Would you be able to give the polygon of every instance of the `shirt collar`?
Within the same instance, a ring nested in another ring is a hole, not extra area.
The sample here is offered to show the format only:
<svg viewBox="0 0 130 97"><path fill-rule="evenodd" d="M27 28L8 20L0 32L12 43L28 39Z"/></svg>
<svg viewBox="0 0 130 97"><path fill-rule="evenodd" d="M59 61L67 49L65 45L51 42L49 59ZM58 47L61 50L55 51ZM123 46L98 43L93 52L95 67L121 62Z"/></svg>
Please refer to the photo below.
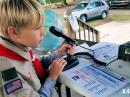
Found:
<svg viewBox="0 0 130 97"><path fill-rule="evenodd" d="M32 62L31 57L29 51L31 48L28 48L24 51L15 46L15 45L4 39L3 40L0 36L0 43L7 48L13 51L19 55L27 60Z"/></svg>

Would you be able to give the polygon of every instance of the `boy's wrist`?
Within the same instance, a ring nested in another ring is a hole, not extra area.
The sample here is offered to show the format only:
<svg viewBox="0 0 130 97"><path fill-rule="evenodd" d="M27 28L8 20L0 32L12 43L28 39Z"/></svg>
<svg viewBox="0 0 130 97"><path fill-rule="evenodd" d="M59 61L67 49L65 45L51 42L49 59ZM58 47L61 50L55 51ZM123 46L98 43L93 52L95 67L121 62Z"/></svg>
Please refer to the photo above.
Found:
<svg viewBox="0 0 130 97"><path fill-rule="evenodd" d="M49 75L49 78L55 81L58 79L58 76L54 75L55 76Z"/></svg>
<svg viewBox="0 0 130 97"><path fill-rule="evenodd" d="M63 56L63 55L60 49L57 50L59 55L62 56Z"/></svg>
<svg viewBox="0 0 130 97"><path fill-rule="evenodd" d="M49 76L50 79L54 81L55 81L59 78L57 77Z"/></svg>

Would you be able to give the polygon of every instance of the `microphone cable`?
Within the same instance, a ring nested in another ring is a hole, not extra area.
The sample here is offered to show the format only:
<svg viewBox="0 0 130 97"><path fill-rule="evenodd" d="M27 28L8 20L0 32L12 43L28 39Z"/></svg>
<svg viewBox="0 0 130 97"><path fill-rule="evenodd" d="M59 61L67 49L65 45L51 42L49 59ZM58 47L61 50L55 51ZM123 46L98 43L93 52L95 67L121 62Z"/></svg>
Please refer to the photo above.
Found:
<svg viewBox="0 0 130 97"><path fill-rule="evenodd" d="M81 47L82 48L93 52L93 54L91 54L88 52L79 52L74 54L74 56L77 56L84 55L88 56L94 60L97 64L106 66L108 64L106 63L96 59L95 56L95 51L93 50L82 46L77 43L79 47ZM87 59L88 59L88 58L87 57Z"/></svg>

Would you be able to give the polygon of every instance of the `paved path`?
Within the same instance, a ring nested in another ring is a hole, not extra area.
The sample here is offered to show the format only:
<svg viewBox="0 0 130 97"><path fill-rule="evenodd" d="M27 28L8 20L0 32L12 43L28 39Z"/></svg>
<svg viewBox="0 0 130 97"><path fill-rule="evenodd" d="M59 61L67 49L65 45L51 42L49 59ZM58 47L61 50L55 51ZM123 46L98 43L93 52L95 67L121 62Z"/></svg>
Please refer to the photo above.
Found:
<svg viewBox="0 0 130 97"><path fill-rule="evenodd" d="M116 21L108 23L95 27L97 30L101 32L100 35L100 41L103 42L112 42L120 44L124 43L128 41L130 41L130 21L126 22L117 22Z"/></svg>

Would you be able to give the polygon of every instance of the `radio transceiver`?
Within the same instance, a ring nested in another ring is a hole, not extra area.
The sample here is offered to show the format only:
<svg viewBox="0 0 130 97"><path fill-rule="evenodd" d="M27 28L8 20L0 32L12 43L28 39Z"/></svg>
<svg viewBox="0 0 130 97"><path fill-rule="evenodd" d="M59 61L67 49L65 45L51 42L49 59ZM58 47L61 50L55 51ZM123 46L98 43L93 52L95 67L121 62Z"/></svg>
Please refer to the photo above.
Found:
<svg viewBox="0 0 130 97"><path fill-rule="evenodd" d="M120 45L119 48L118 55L118 59L120 59L126 61L130 61L130 41L129 41L125 43Z"/></svg>

